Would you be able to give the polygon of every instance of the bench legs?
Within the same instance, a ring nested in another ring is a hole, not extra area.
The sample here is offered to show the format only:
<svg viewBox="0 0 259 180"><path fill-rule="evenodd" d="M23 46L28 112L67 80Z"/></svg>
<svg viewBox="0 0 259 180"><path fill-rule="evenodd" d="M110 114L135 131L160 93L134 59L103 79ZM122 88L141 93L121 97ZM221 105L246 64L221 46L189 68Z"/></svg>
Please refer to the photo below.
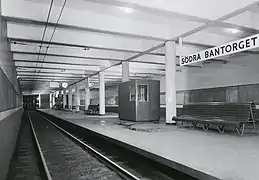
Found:
<svg viewBox="0 0 259 180"><path fill-rule="evenodd" d="M224 125L218 125L217 127L218 131L222 134L224 133Z"/></svg>
<svg viewBox="0 0 259 180"><path fill-rule="evenodd" d="M245 128L245 124L241 124L243 125L240 125L237 127L236 128L238 134L242 136L244 133Z"/></svg>
<svg viewBox="0 0 259 180"><path fill-rule="evenodd" d="M204 131L207 131L209 128L209 124L203 124L203 126L202 126Z"/></svg>
<svg viewBox="0 0 259 180"><path fill-rule="evenodd" d="M196 128L197 126L197 122L192 122L192 128Z"/></svg>

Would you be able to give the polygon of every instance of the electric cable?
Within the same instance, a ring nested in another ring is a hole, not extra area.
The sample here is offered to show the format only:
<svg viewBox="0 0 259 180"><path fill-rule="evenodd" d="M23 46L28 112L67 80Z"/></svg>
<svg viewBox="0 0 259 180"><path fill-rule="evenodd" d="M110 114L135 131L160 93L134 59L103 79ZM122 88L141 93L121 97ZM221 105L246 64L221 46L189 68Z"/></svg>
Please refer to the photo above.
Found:
<svg viewBox="0 0 259 180"><path fill-rule="evenodd" d="M57 28L57 26L60 20L64 10L67 0L64 0L64 2L62 6L61 10L59 14L59 16L56 23L54 27L54 29L52 33L51 37L46 48L46 50L44 54L43 61L42 59L41 65L39 69L39 71L37 71L38 75L35 75L34 80L35 82L38 78L39 74L40 73L44 62L49 49L50 44L53 38ZM36 69L35 72L36 74Z"/></svg>
<svg viewBox="0 0 259 180"><path fill-rule="evenodd" d="M45 36L48 24L50 18L51 10L52 12L53 2L55 1L51 0L50 6L49 9L46 23L44 27L43 36L42 34L41 44L39 50L39 54L40 54L42 47L42 46ZM38 55L37 60L35 61L37 61L35 69L35 71L34 75L35 75L38 64L39 59L40 55Z"/></svg>

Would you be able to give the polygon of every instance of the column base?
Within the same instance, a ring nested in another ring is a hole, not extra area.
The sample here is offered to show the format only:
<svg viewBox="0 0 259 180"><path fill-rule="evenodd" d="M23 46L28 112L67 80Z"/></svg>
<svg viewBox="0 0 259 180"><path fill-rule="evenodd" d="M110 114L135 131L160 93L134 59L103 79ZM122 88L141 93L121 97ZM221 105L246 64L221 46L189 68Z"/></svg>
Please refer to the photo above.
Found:
<svg viewBox="0 0 259 180"><path fill-rule="evenodd" d="M173 123L166 123L166 125L177 125L176 122L171 122Z"/></svg>

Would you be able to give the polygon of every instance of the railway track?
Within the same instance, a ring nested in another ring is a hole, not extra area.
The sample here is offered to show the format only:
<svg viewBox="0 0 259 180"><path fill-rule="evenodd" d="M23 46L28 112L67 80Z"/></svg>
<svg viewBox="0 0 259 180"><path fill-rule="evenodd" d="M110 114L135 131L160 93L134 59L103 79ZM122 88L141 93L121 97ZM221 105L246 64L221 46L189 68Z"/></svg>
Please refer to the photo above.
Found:
<svg viewBox="0 0 259 180"><path fill-rule="evenodd" d="M27 117L22 126L16 150L9 172L8 180L17 179L33 179L38 180L42 179L53 180L65 179L78 180L84 179L119 180L123 179L134 180L142 179L146 180L151 179L167 180L186 179L184 180L195 179L185 175L153 162L137 154L102 139L91 134L84 132L79 128L70 124L65 124L61 121L57 121L51 117L47 117L35 111L31 111L29 112L25 112Z"/></svg>
<svg viewBox="0 0 259 180"><path fill-rule="evenodd" d="M74 137L70 134L57 126L50 121L46 119L41 116L36 112L29 112L29 118L35 131L35 135L38 140L40 148L42 152L42 156L45 162L46 166L45 168L47 173L49 173L49 179L74 179L72 180L81 179L109 179L113 180L128 179L139 179L123 169L94 150L84 144L78 139Z"/></svg>
<svg viewBox="0 0 259 180"><path fill-rule="evenodd" d="M83 147L85 144L101 154L105 157L113 162L129 173L134 175L136 180L137 179L172 180L196 180L196 179L184 173L175 170L167 166L154 161L132 151L128 149L118 145L104 138L99 136L92 132L86 129L76 125L64 120L62 120L51 115L39 112L43 118L51 123L66 134L67 133L71 136L75 137L81 143L76 143Z"/></svg>

